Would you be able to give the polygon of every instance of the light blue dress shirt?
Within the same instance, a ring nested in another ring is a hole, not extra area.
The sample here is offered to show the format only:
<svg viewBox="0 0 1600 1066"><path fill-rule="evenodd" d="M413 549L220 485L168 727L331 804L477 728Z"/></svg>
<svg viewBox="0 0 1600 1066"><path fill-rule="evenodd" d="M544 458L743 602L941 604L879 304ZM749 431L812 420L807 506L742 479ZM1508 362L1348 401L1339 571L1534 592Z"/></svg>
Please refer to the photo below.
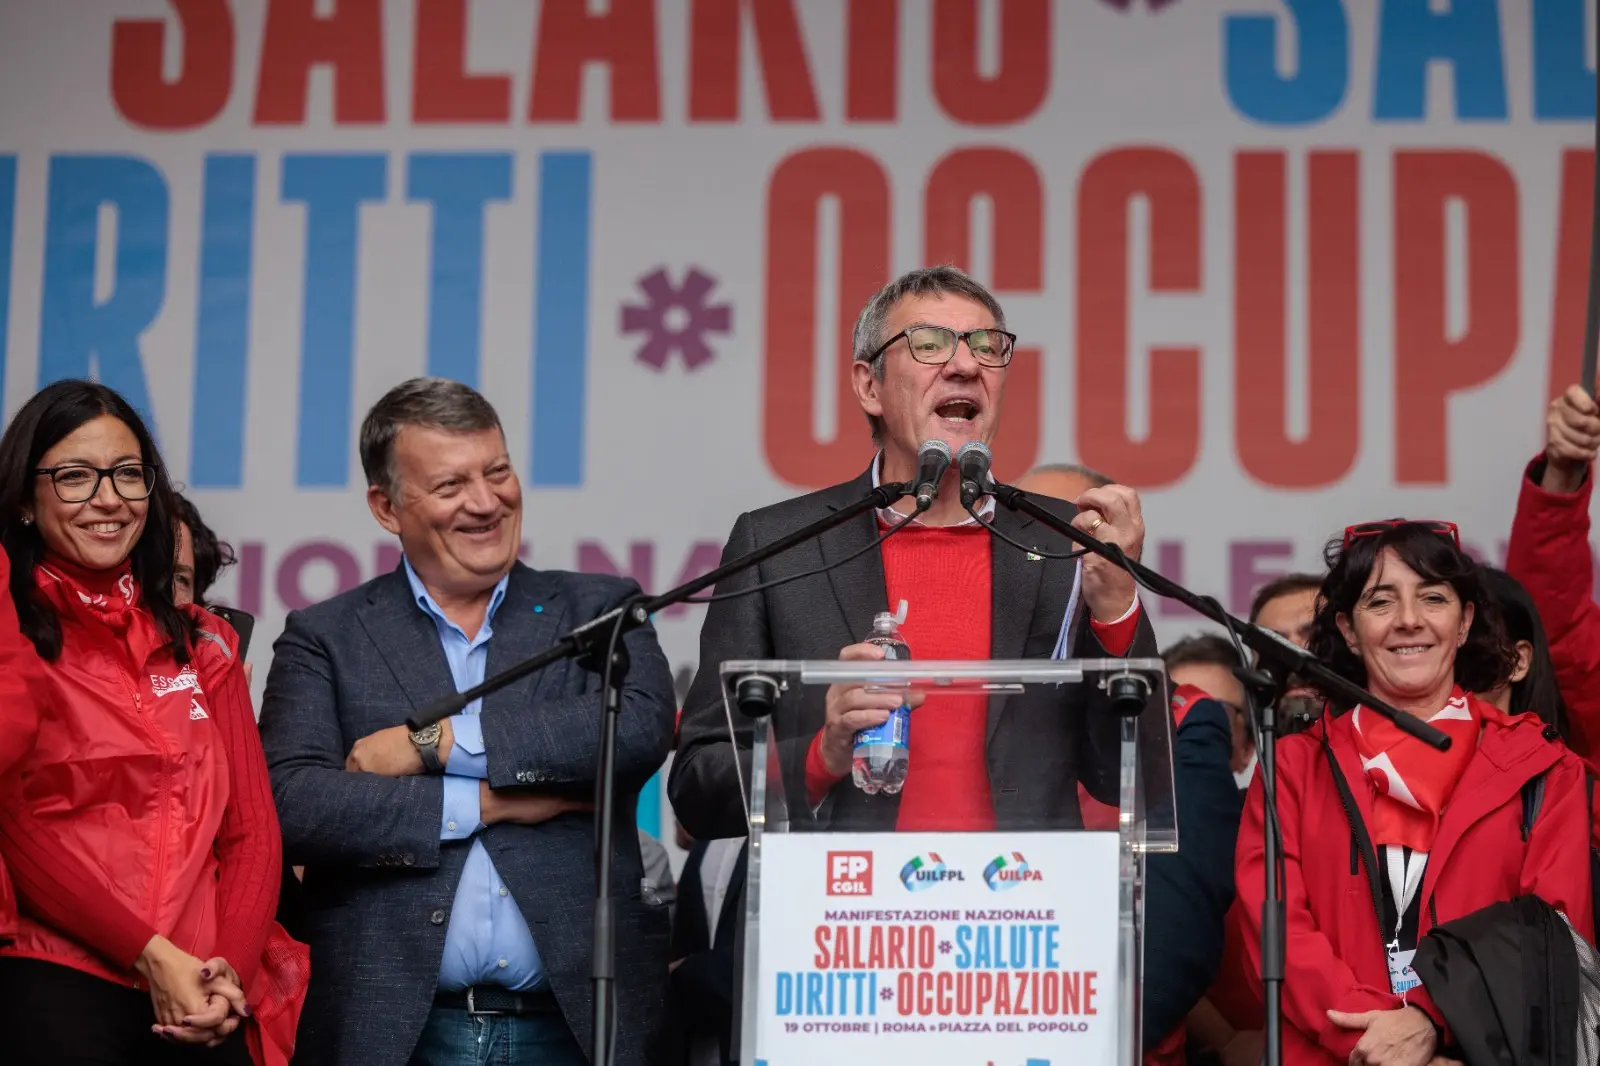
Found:
<svg viewBox="0 0 1600 1066"><path fill-rule="evenodd" d="M522 913L499 876L483 843L473 840L452 905L439 976L439 988L454 991L478 984L493 984L524 992L545 982L544 964ZM442 841L471 839L485 826L480 822L479 781L488 775L480 715L481 701L474 701L452 718L453 743L443 781ZM433 619L458 693L484 681L493 619L506 593L508 576L495 586L481 628L473 639L447 618L406 560L405 569L417 606Z"/></svg>

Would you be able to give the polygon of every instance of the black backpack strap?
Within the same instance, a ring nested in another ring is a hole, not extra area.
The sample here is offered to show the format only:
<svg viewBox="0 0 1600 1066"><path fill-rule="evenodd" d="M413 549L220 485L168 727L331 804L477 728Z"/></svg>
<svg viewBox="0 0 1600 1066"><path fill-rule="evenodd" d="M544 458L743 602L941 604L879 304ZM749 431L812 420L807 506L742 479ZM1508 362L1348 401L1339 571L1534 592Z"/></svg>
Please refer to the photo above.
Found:
<svg viewBox="0 0 1600 1066"><path fill-rule="evenodd" d="M1389 943L1399 923L1396 905L1384 893L1375 849L1361 816L1353 794L1338 764L1337 759L1328 741L1325 723L1321 735L1323 750L1365 871L1384 943Z"/></svg>
<svg viewBox="0 0 1600 1066"><path fill-rule="evenodd" d="M1525 843L1530 839L1532 829L1541 808L1545 790L1545 772L1542 772L1523 784L1521 791L1522 807L1521 836Z"/></svg>

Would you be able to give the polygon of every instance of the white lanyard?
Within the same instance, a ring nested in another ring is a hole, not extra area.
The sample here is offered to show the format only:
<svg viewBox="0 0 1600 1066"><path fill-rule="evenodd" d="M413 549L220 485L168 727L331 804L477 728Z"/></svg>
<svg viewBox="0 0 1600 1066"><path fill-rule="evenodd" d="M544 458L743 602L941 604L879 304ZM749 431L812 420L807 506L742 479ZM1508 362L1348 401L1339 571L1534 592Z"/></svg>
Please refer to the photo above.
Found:
<svg viewBox="0 0 1600 1066"><path fill-rule="evenodd" d="M1422 883L1428 856L1425 852L1412 851L1409 857L1404 857L1404 849L1398 845L1385 846L1387 871L1397 910L1397 923L1393 935L1395 945L1397 945L1406 914Z"/></svg>

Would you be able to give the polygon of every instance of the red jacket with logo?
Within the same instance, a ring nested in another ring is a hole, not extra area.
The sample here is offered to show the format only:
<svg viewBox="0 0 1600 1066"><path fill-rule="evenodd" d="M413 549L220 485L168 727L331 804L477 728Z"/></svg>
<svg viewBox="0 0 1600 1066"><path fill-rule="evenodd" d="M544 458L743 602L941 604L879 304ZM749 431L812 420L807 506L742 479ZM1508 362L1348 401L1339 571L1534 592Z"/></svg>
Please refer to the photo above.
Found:
<svg viewBox="0 0 1600 1066"><path fill-rule="evenodd" d="M7 780L13 767L31 748L38 725L38 705L43 696L42 669L32 644L21 634L12 599L3 591L9 587L10 561L0 548L0 781ZM14 938L18 932L16 904L11 883L4 862L0 859L0 942Z"/></svg>
<svg viewBox="0 0 1600 1066"><path fill-rule="evenodd" d="M1325 1013L1330 1009L1356 1013L1415 1005L1443 1024L1443 1018L1421 987L1399 996L1390 991L1386 952L1367 877L1354 848L1344 809L1320 743L1325 731L1367 826L1373 825L1372 788L1366 782L1347 713L1279 742L1277 790L1285 863L1287 959L1283 996L1283 1062L1319 1066L1346 1062L1361 1034L1334 1026ZM1583 764L1531 714L1510 718L1473 696L1483 722L1477 750L1449 800L1432 847L1421 889L1420 938L1434 926L1521 894L1535 894L1563 912L1578 931L1593 941L1586 793ZM1260 998L1260 908L1264 892L1262 780L1258 774L1249 791L1236 854L1237 893L1253 991ZM1528 841L1522 840L1522 785L1542 773L1546 776L1543 801Z"/></svg>
<svg viewBox="0 0 1600 1066"><path fill-rule="evenodd" d="M190 607L203 629L186 664L177 662L127 574L99 575L49 561L36 570L38 588L60 617L64 649L44 670L50 703L31 750L9 775L0 807L0 845L15 877L22 912L15 940L0 953L42 959L139 988L131 963L157 932L199 959L222 955L239 973L262 1030L289 1014L288 1038L306 984L304 949L286 937L273 921L281 872L281 840L265 764L233 631L217 617Z"/></svg>

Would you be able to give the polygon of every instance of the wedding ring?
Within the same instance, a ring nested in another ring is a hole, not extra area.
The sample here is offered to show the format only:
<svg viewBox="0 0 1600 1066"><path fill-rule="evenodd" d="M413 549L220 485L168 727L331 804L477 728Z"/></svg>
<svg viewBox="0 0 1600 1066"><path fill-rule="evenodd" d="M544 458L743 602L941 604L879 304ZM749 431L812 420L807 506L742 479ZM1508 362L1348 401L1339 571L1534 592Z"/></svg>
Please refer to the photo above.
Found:
<svg viewBox="0 0 1600 1066"><path fill-rule="evenodd" d="M1105 524L1103 517L1096 515L1092 523L1087 528L1086 532L1092 535L1099 527Z"/></svg>

